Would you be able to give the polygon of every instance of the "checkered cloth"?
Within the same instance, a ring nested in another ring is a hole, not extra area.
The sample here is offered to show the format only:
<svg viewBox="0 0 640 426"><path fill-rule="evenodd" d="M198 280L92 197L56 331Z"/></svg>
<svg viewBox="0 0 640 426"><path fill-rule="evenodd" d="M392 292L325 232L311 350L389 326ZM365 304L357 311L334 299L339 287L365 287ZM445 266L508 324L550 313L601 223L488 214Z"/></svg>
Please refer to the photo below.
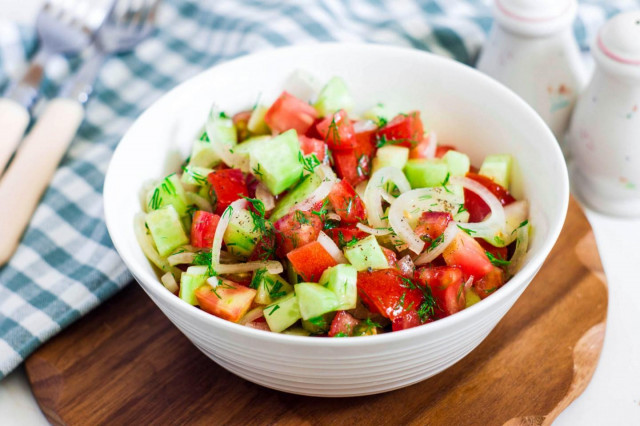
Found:
<svg viewBox="0 0 640 426"><path fill-rule="evenodd" d="M430 0L319 0L315 2L239 0L165 0L160 12L157 34L138 46L135 52L112 58L105 65L96 84L93 96L86 108L86 118L38 208L13 259L0 270L0 379L10 372L41 344L129 283L132 279L112 246L103 218L102 189L105 173L113 151L124 132L151 103L174 86L210 66L250 52L296 43L312 43L326 41L361 41L407 46L430 51L473 65L491 24L490 1ZM0 22L0 87L19 70L37 45L32 28L19 28L10 22ZM621 10L639 7L638 0L591 0L582 2L574 28L581 47L586 50L598 27L610 16ZM60 60L49 67L42 89L45 97L54 96L60 83L79 61Z"/></svg>

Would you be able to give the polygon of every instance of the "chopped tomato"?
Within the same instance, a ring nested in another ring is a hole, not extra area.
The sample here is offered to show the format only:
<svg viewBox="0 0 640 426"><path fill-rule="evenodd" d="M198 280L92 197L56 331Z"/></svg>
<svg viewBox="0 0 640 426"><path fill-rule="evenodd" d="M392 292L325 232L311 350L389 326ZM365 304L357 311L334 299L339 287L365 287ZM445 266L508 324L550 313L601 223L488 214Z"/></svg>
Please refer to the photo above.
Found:
<svg viewBox="0 0 640 426"><path fill-rule="evenodd" d="M324 230L327 235L330 236L339 248L343 249L346 244L355 241L365 238L370 235L365 232L355 227L338 227Z"/></svg>
<svg viewBox="0 0 640 426"><path fill-rule="evenodd" d="M325 145L323 141L319 139L312 138L301 135L297 138L299 138L300 147L303 154L306 155L315 154L318 160L322 162L325 157Z"/></svg>
<svg viewBox="0 0 640 426"><path fill-rule="evenodd" d="M396 253L392 250L388 249L384 247L381 247L382 250L385 256L390 267L393 268L397 267L397 258Z"/></svg>
<svg viewBox="0 0 640 426"><path fill-rule="evenodd" d="M508 247L496 247L484 240L485 239L475 238L485 251L491 253L496 259L501 260L507 260L508 256Z"/></svg>
<svg viewBox="0 0 640 426"><path fill-rule="evenodd" d="M392 140L394 145L404 146L408 148L412 148L422 141L424 136L424 131L419 111L414 111L407 114L400 114L394 118L377 132L377 139L382 144Z"/></svg>
<svg viewBox="0 0 640 426"><path fill-rule="evenodd" d="M465 232L461 231L456 236L447 248L443 251L443 257L448 266L457 266L467 275L472 275L475 279L479 279L488 273L493 267L482 246L472 237Z"/></svg>
<svg viewBox="0 0 640 426"><path fill-rule="evenodd" d="M423 322L419 315L417 311L411 311L407 313L407 314L397 318L392 321L392 331L397 331L412 328L433 321L431 318L428 318Z"/></svg>
<svg viewBox="0 0 640 426"><path fill-rule="evenodd" d="M358 282L357 280L358 293L364 304L373 312L378 312L384 316L392 320L403 316L408 312L418 309L423 300L423 295L421 290L416 287L409 286L405 283L405 279L397 269L383 269L385 270L367 271L358 272Z"/></svg>
<svg viewBox="0 0 640 426"><path fill-rule="evenodd" d="M424 159L429 158L428 154L431 150L431 146L433 142L430 135L426 135L422 140L415 145L410 151L409 156L410 159Z"/></svg>
<svg viewBox="0 0 640 426"><path fill-rule="evenodd" d="M276 234L272 227L271 230L265 234L263 234L257 243L247 261L259 261L274 260L276 253ZM270 222L266 221L267 226L273 227Z"/></svg>
<svg viewBox="0 0 640 426"><path fill-rule="evenodd" d="M252 113L251 109L246 111L242 111L236 114L231 118L236 128L238 142L243 141L249 137L248 123Z"/></svg>
<svg viewBox="0 0 640 426"><path fill-rule="evenodd" d="M316 125L317 129L331 150L353 150L357 144L355 133L352 122L348 118L346 113L344 110L340 110L333 115L325 117L326 118Z"/></svg>
<svg viewBox="0 0 640 426"><path fill-rule="evenodd" d="M500 268L494 266L491 271L479 280L474 281L473 287L480 298L484 299L494 292L504 284L505 280L504 271Z"/></svg>
<svg viewBox="0 0 640 426"><path fill-rule="evenodd" d="M455 148L454 146L446 145L441 145L436 148L435 158L442 158L447 152L451 150L455 150Z"/></svg>
<svg viewBox="0 0 640 426"><path fill-rule="evenodd" d="M295 249L316 240L323 226L322 220L318 216L311 213L298 210L287 215L278 220L274 225L276 232L277 249L279 256L284 257L286 254Z"/></svg>
<svg viewBox="0 0 640 426"><path fill-rule="evenodd" d="M361 322L345 311L338 311L333 320L331 324L330 330L328 334L330 338L331 337L335 337L337 334L340 337L352 336L355 328Z"/></svg>
<svg viewBox="0 0 640 426"><path fill-rule="evenodd" d="M305 134L312 125L317 116L317 112L312 106L290 94L285 91L280 96L267 111L264 118L265 122L274 133L281 133L290 129L295 129L298 134Z"/></svg>
<svg viewBox="0 0 640 426"><path fill-rule="evenodd" d="M453 267L427 267L416 270L416 278L424 285L428 285L436 302L436 316L443 317L453 314L465 308L466 301L463 278L463 273L460 269Z"/></svg>
<svg viewBox="0 0 640 426"><path fill-rule="evenodd" d="M220 217L218 215L210 213L206 211L199 210L194 213L191 227L190 240L192 246L200 248L211 248L212 246L214 236Z"/></svg>
<svg viewBox="0 0 640 426"><path fill-rule="evenodd" d="M236 322L242 318L250 308L257 291L234 282L225 280L214 289L206 284L195 291L195 295L201 308L206 312L230 321Z"/></svg>
<svg viewBox="0 0 640 426"><path fill-rule="evenodd" d="M486 203L475 193L464 188L465 206L470 215L469 222L478 222L483 221L486 216L490 213L490 209ZM514 197L505 188L498 184L488 177L470 172L471 173L467 173L466 177L480 183L488 189L492 194L496 196L503 206L510 204L515 201Z"/></svg>
<svg viewBox="0 0 640 426"><path fill-rule="evenodd" d="M286 255L292 265L294 270L306 281L311 282L318 282L323 272L328 268L338 264L335 260L319 242L314 241L301 247L294 249Z"/></svg>
<svg viewBox="0 0 640 426"><path fill-rule="evenodd" d="M419 219L416 227L414 231L417 236L424 239L428 238L428 241L433 241L442 235L448 225L453 219L452 215L448 212L424 212Z"/></svg>
<svg viewBox="0 0 640 426"><path fill-rule="evenodd" d="M356 223L366 219L366 210L363 202L349 182L342 180L335 184L328 196L328 198L335 211L345 223Z"/></svg>
<svg viewBox="0 0 640 426"><path fill-rule="evenodd" d="M208 176L208 180L211 185L211 193L212 199L215 195L216 205L215 213L221 215L228 206L233 202L249 194L243 173L237 169L221 169L211 172Z"/></svg>
<svg viewBox="0 0 640 426"><path fill-rule="evenodd" d="M357 185L368 178L367 171L370 167L370 158L362 155L360 158L362 164L360 164L355 150L348 150L346 151L333 151L332 154L333 164L338 177L350 183L354 187Z"/></svg>

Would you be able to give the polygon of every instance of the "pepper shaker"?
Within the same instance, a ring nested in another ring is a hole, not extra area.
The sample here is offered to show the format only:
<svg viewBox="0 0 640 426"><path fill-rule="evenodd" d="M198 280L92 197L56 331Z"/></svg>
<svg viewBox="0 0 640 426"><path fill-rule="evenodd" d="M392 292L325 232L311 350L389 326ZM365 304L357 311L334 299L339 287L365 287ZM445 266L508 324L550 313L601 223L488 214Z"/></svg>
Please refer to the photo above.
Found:
<svg viewBox="0 0 640 426"><path fill-rule="evenodd" d="M568 135L568 145L571 156L569 163L574 189L579 198L594 209L617 216L640 217L640 11L618 14L603 25L591 49L596 63L596 68L588 87L578 100Z"/></svg>
<svg viewBox="0 0 640 426"><path fill-rule="evenodd" d="M513 90L535 109L551 129L558 141L562 144L576 99L586 83L587 75L572 29L572 24L577 11L577 0L495 0L494 9L494 23L477 65L478 69L491 76Z"/></svg>

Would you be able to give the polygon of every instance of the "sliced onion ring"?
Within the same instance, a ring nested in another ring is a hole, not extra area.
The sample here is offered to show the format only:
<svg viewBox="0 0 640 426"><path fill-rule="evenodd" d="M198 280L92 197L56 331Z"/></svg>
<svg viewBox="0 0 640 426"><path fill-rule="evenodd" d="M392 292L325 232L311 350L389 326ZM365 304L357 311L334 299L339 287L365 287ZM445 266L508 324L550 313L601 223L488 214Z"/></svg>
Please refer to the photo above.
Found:
<svg viewBox="0 0 640 426"><path fill-rule="evenodd" d="M333 258L336 262L340 264L344 264L348 263L348 262L342 251L328 235L321 231L320 230L317 240Z"/></svg>
<svg viewBox="0 0 640 426"><path fill-rule="evenodd" d="M382 207L382 191L385 191L384 186L389 182L393 182L398 188L401 193L405 193L411 189L408 181L404 174L400 169L393 167L384 167L375 172L369 181L365 190L364 199L368 217L369 224L373 227L382 228L387 226L387 221L382 218L384 214Z"/></svg>
<svg viewBox="0 0 640 426"><path fill-rule="evenodd" d="M171 292L171 293L175 293L178 292L179 288L174 276L171 272L167 272L166 274L162 275L161 280L161 281L165 288Z"/></svg>
<svg viewBox="0 0 640 426"><path fill-rule="evenodd" d="M255 308L246 313L238 322L238 323L242 325L246 325L249 323L251 323L257 319L264 316L263 311L264 313L264 306L259 306Z"/></svg>
<svg viewBox="0 0 640 426"><path fill-rule="evenodd" d="M530 225L526 223L526 225L519 227L516 232L516 247L507 270L510 276L514 276L520 267L523 260L527 252L529 241L529 231Z"/></svg>
<svg viewBox="0 0 640 426"><path fill-rule="evenodd" d="M195 257L195 253L191 252L183 252L177 253L172 255L167 258L167 260L172 267L179 264L192 264Z"/></svg>
<svg viewBox="0 0 640 426"><path fill-rule="evenodd" d="M392 232L387 228L373 228L363 224L359 223L355 226L362 231L372 235L378 236L382 236L390 234Z"/></svg>
<svg viewBox="0 0 640 426"><path fill-rule="evenodd" d="M324 181L319 185L307 199L301 201L293 206L290 211L294 212L297 210L304 211L308 211L312 209L316 204L323 201L328 196L332 189L335 183L334 181Z"/></svg>
<svg viewBox="0 0 640 426"><path fill-rule="evenodd" d="M475 193L489 206L491 213L488 218L481 222L463 224L464 228L471 232L472 237L493 238L496 236L502 237L505 232L505 214L503 206L496 196L483 185L471 179L464 177L454 177L449 181L453 184L461 185L462 187Z"/></svg>
<svg viewBox="0 0 640 426"><path fill-rule="evenodd" d="M455 222L450 222L443 234L443 240L432 249L426 251L419 256L414 260L414 265L420 265L432 262L435 259L442 254L455 238L459 232L459 228Z"/></svg>

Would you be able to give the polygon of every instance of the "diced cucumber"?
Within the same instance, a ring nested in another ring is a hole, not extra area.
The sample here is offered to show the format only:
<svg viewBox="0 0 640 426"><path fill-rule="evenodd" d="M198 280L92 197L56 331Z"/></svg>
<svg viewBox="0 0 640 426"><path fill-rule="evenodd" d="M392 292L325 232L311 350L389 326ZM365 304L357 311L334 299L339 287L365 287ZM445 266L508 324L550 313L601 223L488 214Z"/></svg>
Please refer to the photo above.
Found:
<svg viewBox="0 0 640 426"><path fill-rule="evenodd" d="M150 232L160 256L167 256L173 252L176 248L189 243L189 239L184 231L182 223L173 205L169 205L158 210L153 210L146 215L146 224Z"/></svg>
<svg viewBox="0 0 640 426"><path fill-rule="evenodd" d="M307 320L336 310L340 304L334 292L318 284L312 283L301 283L295 285L295 293L298 299L299 308L302 319Z"/></svg>
<svg viewBox="0 0 640 426"><path fill-rule="evenodd" d="M278 201L269 219L274 223L279 219L287 214L292 207L299 202L304 200L310 196L318 187L322 183L322 179L316 174L309 174L294 188Z"/></svg>
<svg viewBox="0 0 640 426"><path fill-rule="evenodd" d="M265 121L264 122L264 117L269 108L265 106L257 104L251 115L247 125L248 130L252 133L260 135L269 133L269 129Z"/></svg>
<svg viewBox="0 0 640 426"><path fill-rule="evenodd" d="M511 172L513 160L511 155L507 154L498 154L496 155L488 155L483 162L479 171L479 174L492 178L495 182L507 189L509 189Z"/></svg>
<svg viewBox="0 0 640 426"><path fill-rule="evenodd" d="M250 156L250 165L253 173L258 180L262 181L273 194L277 195L283 192L294 184L301 178L303 167L299 160L301 154L300 147L296 131L291 129L269 140L260 141L251 147Z"/></svg>
<svg viewBox="0 0 640 426"><path fill-rule="evenodd" d="M217 144L219 149L233 150L237 144L237 130L232 119L228 117L222 112L218 113L213 107L205 126L208 138L213 149Z"/></svg>
<svg viewBox="0 0 640 426"><path fill-rule="evenodd" d="M296 284L303 281L303 279L298 275L290 261L287 260L285 261L286 265L286 271L288 282L292 284Z"/></svg>
<svg viewBox="0 0 640 426"><path fill-rule="evenodd" d="M147 201L147 205L150 210L156 210L164 207L170 205L174 207L179 216L185 216L189 204L187 200L185 192L180 181L180 179L175 173L168 176L164 179L148 194Z"/></svg>
<svg viewBox="0 0 640 426"><path fill-rule="evenodd" d="M248 157L252 148L257 144L264 141L271 139L272 136L262 135L260 136L255 136L247 139L243 142L237 145L234 149L234 153L242 155L246 155Z"/></svg>
<svg viewBox="0 0 640 426"><path fill-rule="evenodd" d="M335 312L329 312L322 315L305 320L303 319L301 322L302 328L306 330L312 334L322 334L327 333L330 329L332 321L335 315Z"/></svg>
<svg viewBox="0 0 640 426"><path fill-rule="evenodd" d="M359 241L352 246L345 249L345 256L357 271L363 271L369 268L375 269L384 269L389 268L388 262L374 235L371 235Z"/></svg>
<svg viewBox="0 0 640 426"><path fill-rule="evenodd" d="M337 309L344 310L355 309L357 300L357 271L354 266L345 264L339 264L339 265L326 269L319 280L319 284L326 287L335 293L340 304Z"/></svg>
<svg viewBox="0 0 640 426"><path fill-rule="evenodd" d="M445 161L441 159L413 159L408 160L404 168L404 172L413 189L419 188L440 186L446 179L449 172L448 167Z"/></svg>
<svg viewBox="0 0 640 426"><path fill-rule="evenodd" d="M191 266L181 275L179 297L186 302L192 305L198 305L198 301L195 295L195 291L206 283L207 278L209 277L208 272L208 268L205 266Z"/></svg>
<svg viewBox="0 0 640 426"><path fill-rule="evenodd" d="M244 209L234 209L227 228L224 234L223 239L228 250L233 255L243 257L248 257L263 234L254 225L254 220L249 211Z"/></svg>
<svg viewBox="0 0 640 426"><path fill-rule="evenodd" d="M320 92L314 106L318 112L320 116L327 116L332 114L341 109L343 109L348 112L353 108L354 102L343 79L339 77L332 77Z"/></svg>
<svg viewBox="0 0 640 426"><path fill-rule="evenodd" d="M214 167L220 163L221 159L215 151L205 131L202 134L200 138L194 141L189 159L189 165L208 168Z"/></svg>
<svg viewBox="0 0 640 426"><path fill-rule="evenodd" d="M189 165L184 168L181 178L182 183L199 186L207 186L208 182L207 178L210 173L213 172L213 169L197 166Z"/></svg>
<svg viewBox="0 0 640 426"><path fill-rule="evenodd" d="M405 167L409 157L409 148L401 146L387 145L378 149L376 155L373 160L373 164L372 173L375 173L378 169L389 166L395 167L401 170Z"/></svg>
<svg viewBox="0 0 640 426"><path fill-rule="evenodd" d="M470 160L467 155L454 150L450 150L442 158L446 163L451 177L460 176L465 176L468 172L470 168Z"/></svg>
<svg viewBox="0 0 640 426"><path fill-rule="evenodd" d="M279 299L274 303L266 307L263 312L266 321L271 331L276 332L280 332L288 328L301 318L297 296L292 293Z"/></svg>
<svg viewBox="0 0 640 426"><path fill-rule="evenodd" d="M481 299L474 290L470 289L469 289L465 291L465 308L467 308L479 302Z"/></svg>
<svg viewBox="0 0 640 426"><path fill-rule="evenodd" d="M278 275L270 274L265 269L261 269L254 272L251 286L257 290L255 301L256 303L266 305L273 303L277 299L286 295L292 292L293 288L291 285Z"/></svg>
<svg viewBox="0 0 640 426"><path fill-rule="evenodd" d="M386 104L379 103L372 108L368 110L363 114L363 118L371 120L381 126L390 121L398 114L398 111L388 107Z"/></svg>
<svg viewBox="0 0 640 426"><path fill-rule="evenodd" d="M282 331L282 334L292 335L301 336L310 336L311 332L303 328L299 327L292 327Z"/></svg>

